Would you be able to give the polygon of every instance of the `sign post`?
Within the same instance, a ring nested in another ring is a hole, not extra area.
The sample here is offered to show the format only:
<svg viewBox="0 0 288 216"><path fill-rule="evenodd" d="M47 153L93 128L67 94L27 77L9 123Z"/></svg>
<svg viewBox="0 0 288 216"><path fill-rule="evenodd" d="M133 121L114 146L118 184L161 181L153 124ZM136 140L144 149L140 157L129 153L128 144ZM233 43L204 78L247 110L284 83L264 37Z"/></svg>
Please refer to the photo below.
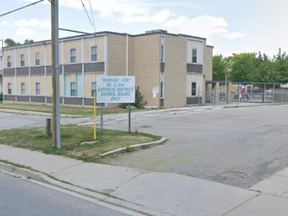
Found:
<svg viewBox="0 0 288 216"><path fill-rule="evenodd" d="M135 103L135 77L133 76L104 76L100 77L97 77L97 103L127 103L129 108L128 119L129 119L128 126L128 131L131 132L131 104Z"/></svg>

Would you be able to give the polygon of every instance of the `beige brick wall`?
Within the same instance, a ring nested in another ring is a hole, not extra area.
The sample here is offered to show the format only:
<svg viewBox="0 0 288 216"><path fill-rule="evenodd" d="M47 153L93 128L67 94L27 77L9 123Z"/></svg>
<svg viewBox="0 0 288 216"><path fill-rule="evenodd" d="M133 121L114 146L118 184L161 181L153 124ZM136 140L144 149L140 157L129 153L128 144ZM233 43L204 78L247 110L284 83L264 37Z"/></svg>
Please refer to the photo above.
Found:
<svg viewBox="0 0 288 216"><path fill-rule="evenodd" d="M96 44L97 48L97 62L104 62L104 36L100 36L95 39L95 37L91 38L84 39L84 55L85 63L90 63L91 61L91 47L95 46Z"/></svg>
<svg viewBox="0 0 288 216"><path fill-rule="evenodd" d="M38 52L40 55L40 66L43 66L44 64L44 45L39 45L37 46L33 46L30 48L30 52L31 58L30 56L31 64L30 62L31 66L32 67L36 66L35 63L35 54Z"/></svg>
<svg viewBox="0 0 288 216"><path fill-rule="evenodd" d="M126 74L126 36L109 34L108 39L108 74L106 75L113 76L125 76Z"/></svg>
<svg viewBox="0 0 288 216"><path fill-rule="evenodd" d="M70 64L70 49L76 49L76 62L74 63L81 63L82 48L81 43L81 39L77 39L79 40L66 41L64 42L65 58L64 64Z"/></svg>
<svg viewBox="0 0 288 216"><path fill-rule="evenodd" d="M205 80L212 80L213 61L213 48L211 47L207 47L207 45L204 49L205 53L204 51L204 60L203 71L203 75L205 75Z"/></svg>
<svg viewBox="0 0 288 216"><path fill-rule="evenodd" d="M36 95L36 83L40 83L40 95L44 96L43 95L45 94L44 89L44 77L42 76L32 76L31 79L31 95Z"/></svg>
<svg viewBox="0 0 288 216"><path fill-rule="evenodd" d="M140 91L144 97L144 100L147 101L147 106L159 107L160 103L159 104L160 96L158 93L156 98L153 98L152 89L158 86L160 89L160 45L161 37L159 33L154 35L138 36L132 39L133 43L133 47L132 70L130 71L130 75L136 75L136 86L140 86Z"/></svg>
<svg viewBox="0 0 288 216"><path fill-rule="evenodd" d="M165 65L165 73L164 71L165 77L164 81L165 83L165 91L164 106L165 108L174 107L181 107L186 105L186 96L187 86L186 88L187 71L186 67L187 63L187 39L184 37L166 35L165 38L166 51L165 56L166 54Z"/></svg>
<svg viewBox="0 0 288 216"><path fill-rule="evenodd" d="M29 95L29 78L28 76L25 76L21 77L17 77L17 93L15 94L20 95L21 95L21 83L25 83L25 95Z"/></svg>
<svg viewBox="0 0 288 216"><path fill-rule="evenodd" d="M15 93L14 88L15 90L15 78L13 77L6 77L4 78L5 82L3 82L4 86L3 84L3 90L4 94L8 94L8 83L11 83L12 91L12 95L16 94Z"/></svg>
<svg viewBox="0 0 288 216"><path fill-rule="evenodd" d="M85 74L84 79L85 79L84 90L84 97L89 97L87 98L91 97L91 83L93 82L97 82L97 77L102 76L104 76L104 73L100 74L92 73L87 73L89 74Z"/></svg>
<svg viewBox="0 0 288 216"><path fill-rule="evenodd" d="M12 49L10 50L6 50L4 51L3 62L3 67L4 69L7 68L7 57L10 56L11 56L11 68L15 67L14 66L15 61L14 54L14 50Z"/></svg>

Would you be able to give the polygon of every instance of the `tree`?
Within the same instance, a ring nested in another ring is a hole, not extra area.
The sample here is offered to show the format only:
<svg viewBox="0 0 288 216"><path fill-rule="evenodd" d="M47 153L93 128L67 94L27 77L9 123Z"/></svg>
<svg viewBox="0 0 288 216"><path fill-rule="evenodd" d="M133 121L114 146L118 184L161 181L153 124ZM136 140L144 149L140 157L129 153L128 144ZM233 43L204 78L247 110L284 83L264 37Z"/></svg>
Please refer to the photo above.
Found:
<svg viewBox="0 0 288 216"><path fill-rule="evenodd" d="M5 46L11 47L12 46L20 45L20 43L19 42L15 42L13 39L9 38L8 38L4 40Z"/></svg>
<svg viewBox="0 0 288 216"><path fill-rule="evenodd" d="M32 40L26 39L23 44L33 44L35 42Z"/></svg>
<svg viewBox="0 0 288 216"><path fill-rule="evenodd" d="M5 46L9 47L18 46L16 45L21 45L21 43L17 42L10 38L8 38L4 41L5 45ZM29 39L25 39L24 43L22 44L30 44L34 43L34 41Z"/></svg>
<svg viewBox="0 0 288 216"><path fill-rule="evenodd" d="M213 56L213 80L218 81L226 80L225 79L225 75L227 72L227 66L228 66L225 58L221 55L215 55L217 56Z"/></svg>
<svg viewBox="0 0 288 216"><path fill-rule="evenodd" d="M288 57L286 53L287 52L282 52L282 51L280 48L279 51L277 55L275 57L274 55L275 71L276 71L278 76L278 80L277 81L281 83L288 83Z"/></svg>

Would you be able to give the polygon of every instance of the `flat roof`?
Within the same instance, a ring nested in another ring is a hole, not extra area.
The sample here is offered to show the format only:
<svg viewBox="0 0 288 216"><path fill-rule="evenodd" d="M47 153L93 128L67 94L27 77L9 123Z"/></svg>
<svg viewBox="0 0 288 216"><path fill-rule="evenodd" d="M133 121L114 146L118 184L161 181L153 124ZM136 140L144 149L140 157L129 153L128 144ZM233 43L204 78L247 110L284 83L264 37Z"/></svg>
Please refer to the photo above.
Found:
<svg viewBox="0 0 288 216"><path fill-rule="evenodd" d="M99 37L111 34L125 36L135 37L152 35L157 34L175 36L181 36L189 38L194 39L205 41L206 41L206 38L199 37L190 35L183 34L179 34L169 33L168 31L159 29L157 30L146 31L145 33L137 34L133 35L128 33L122 33L110 31L104 31L92 33L82 34L74 36L70 36L61 38L59 38L59 42L67 41L71 40L75 40L84 38ZM37 41L33 42L35 43L27 44L22 44L10 47L3 47L3 50L8 50L16 48L23 48L29 46L35 46L43 44L50 44L51 42L50 38L49 40ZM208 47L212 47L213 48L212 46L208 46Z"/></svg>

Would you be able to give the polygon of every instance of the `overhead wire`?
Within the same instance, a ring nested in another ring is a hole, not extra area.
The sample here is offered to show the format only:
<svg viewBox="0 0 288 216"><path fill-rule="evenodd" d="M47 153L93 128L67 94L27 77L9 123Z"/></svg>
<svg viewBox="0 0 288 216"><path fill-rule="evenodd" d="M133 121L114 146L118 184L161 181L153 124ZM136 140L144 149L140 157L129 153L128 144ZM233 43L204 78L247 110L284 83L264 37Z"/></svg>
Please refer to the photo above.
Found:
<svg viewBox="0 0 288 216"><path fill-rule="evenodd" d="M21 7L10 11L6 12L2 14L0 14L0 17L3 17L18 11L29 7L35 5L44 1L46 0L40 0L35 2L34 2Z"/></svg>

